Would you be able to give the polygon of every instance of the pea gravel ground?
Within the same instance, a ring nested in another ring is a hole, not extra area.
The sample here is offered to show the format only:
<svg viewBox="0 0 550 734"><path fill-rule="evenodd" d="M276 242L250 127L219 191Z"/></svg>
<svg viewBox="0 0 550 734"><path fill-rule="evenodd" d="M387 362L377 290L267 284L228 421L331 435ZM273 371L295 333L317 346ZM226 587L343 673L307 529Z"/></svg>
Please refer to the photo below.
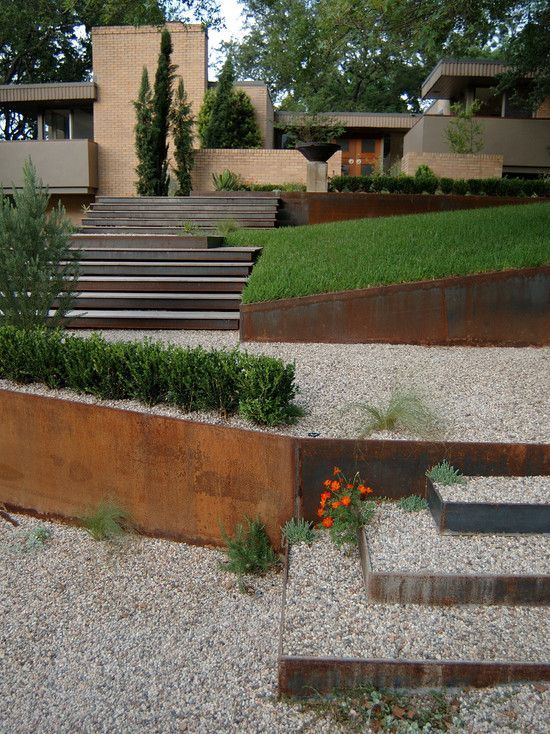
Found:
<svg viewBox="0 0 550 734"><path fill-rule="evenodd" d="M435 485L442 499L447 502L480 503L503 503L516 504L520 503L531 504L550 504L550 476L510 477L505 476L479 477L466 477L466 482L449 485L443 485L436 483Z"/></svg>
<svg viewBox="0 0 550 734"><path fill-rule="evenodd" d="M296 363L296 382L300 389L298 401L308 412L296 425L282 428L276 432L302 436L315 431L323 437L357 438L361 421L361 410L351 407L359 403L385 404L396 387L413 387L425 396L427 401L446 422L446 439L505 442L550 442L550 348L498 348L426 347L403 345L248 344L239 347L255 354L265 354ZM140 331L113 330L101 332L109 339L123 340L148 338L181 345L231 349L239 346L237 332L210 331ZM195 413L187 417L208 422L223 422L219 415ZM148 411L166 415L185 415L175 408L156 406ZM136 403L118 401L121 407L148 410ZM231 425L253 427L236 417L227 422ZM378 433L377 437L396 438L416 438L412 436ZM50 393L46 388L28 386L27 391ZM59 395L75 399L75 394L62 391ZM85 396L77 398L89 402L97 402ZM90 332L76 331L83 336Z"/></svg>
<svg viewBox="0 0 550 734"><path fill-rule="evenodd" d="M281 574L273 573L262 579L247 579L249 593L239 593L234 579L219 567L223 554L218 550L137 537L114 543L94 543L83 530L18 515L19 529L0 519L0 734L262 734L309 733L344 734L348 731L326 714L313 713L300 705L276 701L276 663L281 595ZM459 692L461 726L453 731L498 734L516 732L545 733L549 730L550 687L546 685L520 685ZM38 526L52 530L51 539L35 549L28 546L28 533ZM316 638L323 609L320 605L315 625Z"/></svg>

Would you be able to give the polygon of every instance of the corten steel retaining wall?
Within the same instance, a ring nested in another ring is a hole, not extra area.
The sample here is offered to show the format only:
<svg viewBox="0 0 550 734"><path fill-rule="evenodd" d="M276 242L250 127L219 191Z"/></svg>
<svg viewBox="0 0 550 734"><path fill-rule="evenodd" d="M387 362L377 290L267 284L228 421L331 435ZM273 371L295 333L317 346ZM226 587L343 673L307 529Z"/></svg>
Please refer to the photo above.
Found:
<svg viewBox="0 0 550 734"><path fill-rule="evenodd" d="M295 226L364 218L383 217L435 212L548 202L550 198L546 197L535 198L525 197L470 196L432 194L405 194L355 193L331 192L327 193L299 192L281 192L280 196L281 202L278 214L278 226Z"/></svg>
<svg viewBox="0 0 550 734"><path fill-rule="evenodd" d="M241 305L240 335L242 341L341 343L375 343L442 345L542 346L550 344L550 266L494 272L331 293Z"/></svg>
<svg viewBox="0 0 550 734"><path fill-rule="evenodd" d="M435 442L388 440L349 440L297 438L190 421L8 390L0 390L0 501L11 507L70 518L78 517L104 498L114 499L130 511L140 529L150 534L192 542L220 544L220 521L230 533L245 515L262 517L274 544L280 546L280 527L293 514L315 520L323 480L330 476L335 463L350 477L358 470L379 496L396 498L412 494L425 494L425 470L445 457L466 475L550 475L550 446L538 444Z"/></svg>
<svg viewBox="0 0 550 734"><path fill-rule="evenodd" d="M101 500L108 498L120 504L130 512L140 530L155 535L192 542L221 544L220 521L229 533L246 515L264 520L273 543L280 547L280 527L293 513L295 476L293 442L287 438L261 433L5 390L0 390L0 501L11 507L72 518L81 516Z"/></svg>

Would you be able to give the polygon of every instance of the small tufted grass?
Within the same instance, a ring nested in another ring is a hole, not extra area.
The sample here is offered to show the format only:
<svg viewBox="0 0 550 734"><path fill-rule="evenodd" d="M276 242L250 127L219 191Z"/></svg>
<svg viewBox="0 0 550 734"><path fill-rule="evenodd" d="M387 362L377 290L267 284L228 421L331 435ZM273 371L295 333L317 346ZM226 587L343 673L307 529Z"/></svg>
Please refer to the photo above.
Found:
<svg viewBox="0 0 550 734"><path fill-rule="evenodd" d="M99 503L95 509L81 519L82 525L93 539L98 541L105 540L112 540L133 531L130 513L113 502L105 501Z"/></svg>
<svg viewBox="0 0 550 734"><path fill-rule="evenodd" d="M432 482L447 486L455 484L466 484L466 478L445 459L426 471L426 476L432 480Z"/></svg>
<svg viewBox="0 0 550 734"><path fill-rule="evenodd" d="M315 537L315 532L312 526L312 523L307 521L302 518L298 519L292 517L281 529L283 540L287 541L289 545L301 543L311 544Z"/></svg>

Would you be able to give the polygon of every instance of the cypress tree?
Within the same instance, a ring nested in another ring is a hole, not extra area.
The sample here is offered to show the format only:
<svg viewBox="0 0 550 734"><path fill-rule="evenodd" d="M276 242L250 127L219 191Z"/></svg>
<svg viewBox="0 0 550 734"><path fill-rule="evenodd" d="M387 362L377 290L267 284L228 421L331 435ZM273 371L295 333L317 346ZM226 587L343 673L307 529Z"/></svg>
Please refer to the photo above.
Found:
<svg viewBox="0 0 550 734"><path fill-rule="evenodd" d="M172 131L174 146L175 174L177 181L176 196L189 196L192 187L191 182L191 172L193 165L193 126L194 120L184 87L183 81L180 77L171 114Z"/></svg>
<svg viewBox="0 0 550 734"><path fill-rule="evenodd" d="M205 147L210 148L223 148L227 147L228 137L227 132L230 125L232 110L231 110L234 75L233 65L231 59L227 59L223 66L219 77L210 120L205 131Z"/></svg>
<svg viewBox="0 0 550 734"><path fill-rule="evenodd" d="M167 137L168 133L172 93L172 85L175 68L171 63L172 43L169 31L164 29L161 36L161 44L156 73L152 105L151 146L154 169L152 185L153 195L160 196L166 196L168 192L169 181L167 161L168 149Z"/></svg>
<svg viewBox="0 0 550 734"><path fill-rule="evenodd" d="M145 66L143 69L138 99L133 103L136 111L135 142L135 147L138 163L135 170L138 178L135 185L138 196L149 196L153 195L154 164L152 155L151 140L151 132L152 116L151 101L152 97L147 70Z"/></svg>

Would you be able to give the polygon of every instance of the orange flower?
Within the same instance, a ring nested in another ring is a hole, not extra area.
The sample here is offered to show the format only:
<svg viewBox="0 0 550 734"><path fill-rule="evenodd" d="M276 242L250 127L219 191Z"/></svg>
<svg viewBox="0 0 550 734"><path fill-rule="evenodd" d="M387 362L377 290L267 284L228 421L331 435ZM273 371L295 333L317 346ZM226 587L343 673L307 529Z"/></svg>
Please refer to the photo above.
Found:
<svg viewBox="0 0 550 734"><path fill-rule="evenodd" d="M322 524L324 527L329 528L333 525L333 519L329 517L323 519Z"/></svg>
<svg viewBox="0 0 550 734"><path fill-rule="evenodd" d="M335 476L341 473L341 472L340 468L334 466L333 473Z"/></svg>
<svg viewBox="0 0 550 734"><path fill-rule="evenodd" d="M338 481L332 481L330 486L331 486L332 491L338 491L341 487L341 483Z"/></svg>
<svg viewBox="0 0 550 734"><path fill-rule="evenodd" d="M328 487L331 485L331 481L330 479L326 479L323 483L323 486Z"/></svg>
<svg viewBox="0 0 550 734"><path fill-rule="evenodd" d="M361 484L358 488L359 492L364 495L364 494L368 494L373 493L373 489L369 487L367 487Z"/></svg>
<svg viewBox="0 0 550 734"><path fill-rule="evenodd" d="M332 510L333 509L335 509L340 506L341 503L339 501L335 501L331 503Z"/></svg>
<svg viewBox="0 0 550 734"><path fill-rule="evenodd" d="M323 508L319 508L317 511L317 515L322 518L325 513Z"/></svg>
<svg viewBox="0 0 550 734"><path fill-rule="evenodd" d="M346 486L347 489L351 489L353 488L353 484L348 483Z"/></svg>
<svg viewBox="0 0 550 734"><path fill-rule="evenodd" d="M327 500L330 498L331 494L330 492L326 491L321 494L321 500Z"/></svg>
<svg viewBox="0 0 550 734"><path fill-rule="evenodd" d="M351 498L347 495L346 495L341 498L341 502L343 506L347 506L351 504Z"/></svg>

